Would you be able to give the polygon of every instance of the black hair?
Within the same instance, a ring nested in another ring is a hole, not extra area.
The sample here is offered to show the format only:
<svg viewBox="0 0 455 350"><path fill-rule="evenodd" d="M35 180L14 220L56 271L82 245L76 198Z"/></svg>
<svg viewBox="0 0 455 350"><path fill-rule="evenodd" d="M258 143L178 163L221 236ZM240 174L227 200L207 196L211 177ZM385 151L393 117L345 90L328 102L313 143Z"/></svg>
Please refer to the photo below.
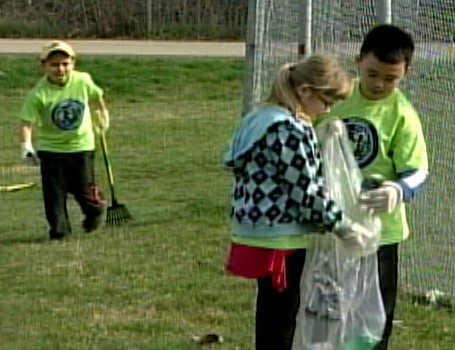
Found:
<svg viewBox="0 0 455 350"><path fill-rule="evenodd" d="M379 61L393 64L402 62L406 62L406 67L410 66L415 47L412 36L400 28L396 26L388 24L382 24L374 27L368 32L363 41L360 51L360 59L369 53L373 53Z"/></svg>

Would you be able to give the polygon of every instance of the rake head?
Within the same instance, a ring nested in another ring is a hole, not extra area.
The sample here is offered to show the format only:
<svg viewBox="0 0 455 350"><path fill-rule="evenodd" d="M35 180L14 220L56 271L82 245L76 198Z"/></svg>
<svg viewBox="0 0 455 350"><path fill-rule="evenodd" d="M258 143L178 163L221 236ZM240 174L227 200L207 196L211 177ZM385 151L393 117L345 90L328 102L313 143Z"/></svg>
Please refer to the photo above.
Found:
<svg viewBox="0 0 455 350"><path fill-rule="evenodd" d="M109 207L108 207L106 215L106 224L110 226L119 226L132 220L132 217L125 205L116 203Z"/></svg>

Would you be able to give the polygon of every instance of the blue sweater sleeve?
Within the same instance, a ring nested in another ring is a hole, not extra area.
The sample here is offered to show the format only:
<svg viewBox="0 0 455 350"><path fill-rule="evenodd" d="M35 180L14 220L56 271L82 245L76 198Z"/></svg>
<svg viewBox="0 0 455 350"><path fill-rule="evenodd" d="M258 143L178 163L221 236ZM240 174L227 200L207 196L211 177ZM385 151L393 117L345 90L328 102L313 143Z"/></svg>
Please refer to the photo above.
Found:
<svg viewBox="0 0 455 350"><path fill-rule="evenodd" d="M428 171L420 169L412 169L414 170L409 170L398 174L398 180L397 182L401 187L403 191L403 201L408 202L417 196L420 192L428 176Z"/></svg>

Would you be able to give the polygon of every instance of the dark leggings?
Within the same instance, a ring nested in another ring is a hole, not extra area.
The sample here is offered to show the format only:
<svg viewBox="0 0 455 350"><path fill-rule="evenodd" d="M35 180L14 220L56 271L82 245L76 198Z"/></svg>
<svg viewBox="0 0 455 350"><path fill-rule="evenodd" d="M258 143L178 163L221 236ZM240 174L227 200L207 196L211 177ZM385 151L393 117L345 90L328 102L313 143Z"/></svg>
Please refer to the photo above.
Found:
<svg viewBox="0 0 455 350"><path fill-rule="evenodd" d="M71 234L71 227L67 211L67 194L71 192L88 220L102 214L104 204L98 194L94 182L94 151L67 153L44 152L40 151L38 155L40 159L41 167L42 187L46 217L50 227L49 234L51 238L58 238Z"/></svg>
<svg viewBox="0 0 455 350"><path fill-rule="evenodd" d="M379 281L382 298L386 314L386 323L381 342L373 350L387 350L389 340L392 332L394 315L397 295L398 269L398 244L392 244L381 246L377 254L378 258Z"/></svg>
<svg viewBox="0 0 455 350"><path fill-rule="evenodd" d="M264 278L258 279L258 289L256 311L256 350L263 350L275 349L284 350L291 349L296 322L296 317L300 303L300 280L305 260L305 250L299 250L294 254L288 257L286 262L288 287L284 292L279 292L273 287L271 278ZM386 314L386 323L381 342L373 350L386 350L392 331L397 293L398 269L398 244L381 246L377 254L378 260L378 268L380 288Z"/></svg>
<svg viewBox="0 0 455 350"><path fill-rule="evenodd" d="M258 289L256 309L256 350L268 350L272 349L281 350L290 350L292 346L294 332L296 324L296 318L300 302L300 280L305 260L306 250L299 250L286 258L286 267L287 289L281 292L277 291L272 284L272 279L269 277L257 279Z"/></svg>

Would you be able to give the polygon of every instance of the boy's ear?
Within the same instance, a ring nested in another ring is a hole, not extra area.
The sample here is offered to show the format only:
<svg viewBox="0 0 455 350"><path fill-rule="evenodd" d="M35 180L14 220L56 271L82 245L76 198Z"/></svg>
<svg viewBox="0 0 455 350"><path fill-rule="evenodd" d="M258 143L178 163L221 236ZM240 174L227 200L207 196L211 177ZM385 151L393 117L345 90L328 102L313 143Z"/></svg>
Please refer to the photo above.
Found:
<svg viewBox="0 0 455 350"><path fill-rule="evenodd" d="M358 63L356 64L360 63L361 60L361 56L360 55L356 55L355 58L355 63Z"/></svg>

